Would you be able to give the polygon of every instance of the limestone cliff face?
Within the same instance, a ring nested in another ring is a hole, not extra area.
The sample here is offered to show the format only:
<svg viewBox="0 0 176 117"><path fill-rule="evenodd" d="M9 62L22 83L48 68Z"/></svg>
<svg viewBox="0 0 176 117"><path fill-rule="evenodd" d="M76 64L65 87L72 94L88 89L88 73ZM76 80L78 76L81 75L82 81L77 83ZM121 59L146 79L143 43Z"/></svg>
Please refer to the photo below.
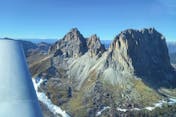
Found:
<svg viewBox="0 0 176 117"><path fill-rule="evenodd" d="M153 28L148 28L150 29L136 30L130 29L122 32L117 36L115 38L109 50L112 55L111 57L113 58L122 66L123 70L129 71L135 75L139 76L140 77L152 77L155 82L156 78L153 77L161 77L156 80L159 81L169 79L173 79L166 76L171 73L172 69L170 62L167 46L164 38L163 35L158 32Z"/></svg>

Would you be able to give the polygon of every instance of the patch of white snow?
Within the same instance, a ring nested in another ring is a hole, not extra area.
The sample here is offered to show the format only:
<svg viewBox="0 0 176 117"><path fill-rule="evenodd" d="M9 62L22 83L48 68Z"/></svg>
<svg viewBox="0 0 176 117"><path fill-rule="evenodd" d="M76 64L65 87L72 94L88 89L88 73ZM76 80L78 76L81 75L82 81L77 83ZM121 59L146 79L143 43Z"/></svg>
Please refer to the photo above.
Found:
<svg viewBox="0 0 176 117"><path fill-rule="evenodd" d="M117 110L123 112L125 112L129 109L124 109L117 107Z"/></svg>
<svg viewBox="0 0 176 117"><path fill-rule="evenodd" d="M103 107L103 109L97 112L96 116L99 116L103 113L102 112L108 109L110 109L110 107L108 105L107 107Z"/></svg>
<svg viewBox="0 0 176 117"><path fill-rule="evenodd" d="M34 77L32 80L34 85L34 89L35 88L38 99L47 106L49 110L55 114L59 114L63 116L61 117L70 117L66 112L59 107L53 104L49 98L44 94L46 93L40 92L39 93L38 88L43 81L44 83L44 80L43 79L39 79L35 80Z"/></svg>
<svg viewBox="0 0 176 117"><path fill-rule="evenodd" d="M139 111L145 109L151 111L158 107L162 108L163 104L167 104L171 105L176 103L176 99L174 98L168 98L170 99L166 101L164 100L160 100L159 102L155 103L154 102L154 106L151 106L140 109L139 108L125 109L117 107L117 110L123 112L136 110Z"/></svg>

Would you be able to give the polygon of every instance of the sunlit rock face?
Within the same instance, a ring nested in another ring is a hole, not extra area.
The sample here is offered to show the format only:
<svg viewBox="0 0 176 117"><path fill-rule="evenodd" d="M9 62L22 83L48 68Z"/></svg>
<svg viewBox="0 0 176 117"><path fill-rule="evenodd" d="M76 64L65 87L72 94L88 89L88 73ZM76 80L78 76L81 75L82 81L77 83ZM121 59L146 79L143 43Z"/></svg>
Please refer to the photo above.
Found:
<svg viewBox="0 0 176 117"><path fill-rule="evenodd" d="M21 46L18 41L16 41L8 39L1 39L0 42L0 81L1 79L0 88L0 116L3 117L42 117L42 115L33 85L31 79L25 59L24 53Z"/></svg>
<svg viewBox="0 0 176 117"><path fill-rule="evenodd" d="M91 37L87 39L87 43L88 49L90 56L94 56L99 55L100 57L105 50L105 46L102 44L101 43L100 39L98 38L96 34L92 35Z"/></svg>
<svg viewBox="0 0 176 117"><path fill-rule="evenodd" d="M169 80L173 79L174 76L171 75L172 69L170 62L167 46L164 38L163 35L158 32L153 28L148 28L150 29L137 30L129 29L122 32L117 36L116 37L111 45L110 50L113 54L112 54L117 60L119 64L122 64L124 70L126 70L130 71L136 75L141 77L145 77L146 76L152 78L147 80L159 81L162 82L163 79L165 83L167 79L169 83ZM155 78L158 77L160 78Z"/></svg>
<svg viewBox="0 0 176 117"><path fill-rule="evenodd" d="M77 57L83 55L87 50L86 40L83 36L79 31L77 28L74 28L70 30L71 31L67 33L62 39L57 41L54 45L50 47L49 52L49 53L53 53L55 56L60 55L64 55L66 57Z"/></svg>
<svg viewBox="0 0 176 117"><path fill-rule="evenodd" d="M90 56L92 56L92 57L97 55L101 56L102 54L105 50L105 48L103 44L101 44L100 39L96 36L98 35L93 35L89 38L84 38L82 34L81 34L77 28L73 28L61 39L56 42L56 43L51 46L49 50L49 54L54 54L54 56L58 56L63 55L65 57L71 57L75 58L79 57L83 55L87 52L89 52Z"/></svg>

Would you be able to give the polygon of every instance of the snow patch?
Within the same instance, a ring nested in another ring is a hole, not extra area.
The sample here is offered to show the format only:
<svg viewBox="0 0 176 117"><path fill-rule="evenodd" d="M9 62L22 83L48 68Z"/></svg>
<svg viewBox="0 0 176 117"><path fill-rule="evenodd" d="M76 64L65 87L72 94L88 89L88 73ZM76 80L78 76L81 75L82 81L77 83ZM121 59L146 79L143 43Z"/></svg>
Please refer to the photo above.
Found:
<svg viewBox="0 0 176 117"><path fill-rule="evenodd" d="M151 106L140 109L139 108L125 109L117 107L117 110L122 112L133 111L134 110L139 111L145 109L151 111L158 107L161 108L162 108L163 104L166 104L171 105L176 103L176 99L174 98L170 98L166 101L164 100L160 100L159 102L152 104L155 106Z"/></svg>
<svg viewBox="0 0 176 117"><path fill-rule="evenodd" d="M123 112L132 111L137 110L135 111L140 111L142 109L136 108L128 109L124 109L117 107L117 110Z"/></svg>
<svg viewBox="0 0 176 117"><path fill-rule="evenodd" d="M124 109L117 107L117 110L123 112L125 112L129 109Z"/></svg>
<svg viewBox="0 0 176 117"><path fill-rule="evenodd" d="M99 116L103 113L102 112L108 109L110 109L110 107L108 105L107 107L103 107L103 109L97 112L96 116Z"/></svg>
<svg viewBox="0 0 176 117"><path fill-rule="evenodd" d="M38 91L38 86L39 88L40 84L44 82L45 80L37 78L36 79L32 78L33 84L34 84L34 88L35 88L38 99L47 106L49 110L55 114L59 114L63 116L61 117L70 117L66 112L59 107L53 104L49 98L47 97L45 93L41 92Z"/></svg>
<svg viewBox="0 0 176 117"><path fill-rule="evenodd" d="M154 107L145 107L146 111L147 110L151 111L156 108Z"/></svg>

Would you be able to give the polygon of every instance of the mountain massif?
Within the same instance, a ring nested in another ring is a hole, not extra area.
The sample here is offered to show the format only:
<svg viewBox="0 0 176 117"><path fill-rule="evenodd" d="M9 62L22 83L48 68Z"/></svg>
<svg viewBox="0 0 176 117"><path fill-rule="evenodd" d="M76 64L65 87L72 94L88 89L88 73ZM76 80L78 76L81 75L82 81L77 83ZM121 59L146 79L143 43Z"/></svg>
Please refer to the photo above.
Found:
<svg viewBox="0 0 176 117"><path fill-rule="evenodd" d="M45 93L52 103L67 111L71 117L93 117L98 116L103 117L130 116L128 112L135 110L141 111L147 107L153 107L155 103L159 102L162 100L167 100L174 95L176 84L176 70L171 65L166 42L165 37L153 28L138 30L130 29L120 32L114 39L110 45L110 47L106 49L96 34L86 38L82 35L77 28L73 28L61 39L49 46L44 45L45 51L43 54L40 49L27 55L27 59L33 78L38 78L44 81L40 85L38 90Z"/></svg>

